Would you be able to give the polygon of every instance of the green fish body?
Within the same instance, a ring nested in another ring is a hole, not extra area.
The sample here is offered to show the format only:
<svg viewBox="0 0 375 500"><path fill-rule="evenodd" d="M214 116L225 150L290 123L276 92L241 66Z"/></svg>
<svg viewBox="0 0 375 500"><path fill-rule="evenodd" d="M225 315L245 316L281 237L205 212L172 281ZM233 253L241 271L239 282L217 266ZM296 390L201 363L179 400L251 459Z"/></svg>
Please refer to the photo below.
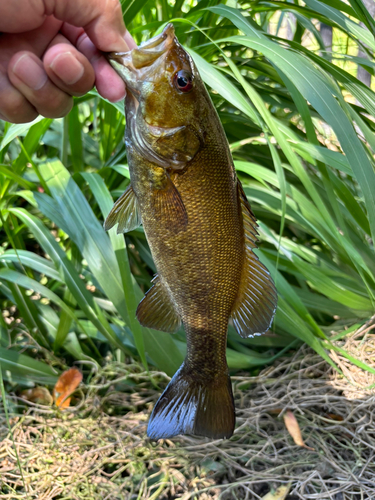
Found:
<svg viewBox="0 0 375 500"><path fill-rule="evenodd" d="M272 278L253 252L257 242L256 221L235 171L226 136L208 93L191 58L176 40L173 27L170 23L160 35L128 53L110 55L110 62L126 82L128 91L126 99L126 142L131 181L129 188L115 204L105 223L106 230L118 223L118 232L125 232L135 228L142 222L158 273L151 288L138 306L137 317L143 326L174 333L183 323L187 338L187 357L154 407L148 427L148 436L155 439L171 437L178 434L193 434L215 439L231 437L235 424L234 404L226 359L226 345L228 322L231 317L238 333L243 337L264 333L270 326L276 309L277 297Z"/></svg>

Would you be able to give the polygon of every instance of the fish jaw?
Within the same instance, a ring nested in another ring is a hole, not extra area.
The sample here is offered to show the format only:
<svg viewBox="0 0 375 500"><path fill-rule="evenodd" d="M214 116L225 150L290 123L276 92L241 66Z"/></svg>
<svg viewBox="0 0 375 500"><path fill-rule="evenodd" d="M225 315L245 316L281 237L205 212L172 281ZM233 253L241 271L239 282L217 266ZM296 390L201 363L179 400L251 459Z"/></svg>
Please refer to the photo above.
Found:
<svg viewBox="0 0 375 500"><path fill-rule="evenodd" d="M202 114L199 108L200 117L197 121L194 112L196 107L195 89L185 94L176 87L176 75L182 72L190 75L195 87L199 83L196 78L194 63L175 37L173 24L168 24L160 35L156 36L139 47L124 53L112 53L107 55L108 60L126 84L128 92L125 103L126 113L126 145L132 145L143 158L153 164L163 168L178 171L184 170L186 166L194 157L204 144L203 130L199 122ZM185 113L187 104L189 111Z"/></svg>
<svg viewBox="0 0 375 500"><path fill-rule="evenodd" d="M138 47L126 52L112 52L105 55L110 64L124 81L129 91L136 96L140 94L140 86L152 76L156 71L156 65L160 65L159 59L166 55L176 41L173 24L169 23L164 29L161 34L145 42Z"/></svg>

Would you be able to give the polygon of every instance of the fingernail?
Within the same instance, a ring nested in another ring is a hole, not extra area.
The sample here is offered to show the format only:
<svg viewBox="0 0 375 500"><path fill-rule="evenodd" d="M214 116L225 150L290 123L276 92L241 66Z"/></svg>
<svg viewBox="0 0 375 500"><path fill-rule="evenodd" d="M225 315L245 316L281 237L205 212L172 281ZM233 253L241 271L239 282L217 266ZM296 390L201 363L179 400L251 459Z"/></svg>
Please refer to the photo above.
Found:
<svg viewBox="0 0 375 500"><path fill-rule="evenodd" d="M42 88L48 80L48 76L47 76L41 63L39 64L31 57L27 54L25 54L20 57L16 63L13 68L13 73L26 85L33 90L38 90Z"/></svg>
<svg viewBox="0 0 375 500"><path fill-rule="evenodd" d="M53 61L50 66L56 75L65 83L69 85L72 85L79 81L83 75L84 71L84 67L77 59L73 54L69 52L58 54Z"/></svg>
<svg viewBox="0 0 375 500"><path fill-rule="evenodd" d="M131 50L136 47L137 47L137 45L135 41L131 35L128 31L126 31L124 37L123 37L128 47L127 51L128 50Z"/></svg>
<svg viewBox="0 0 375 500"><path fill-rule="evenodd" d="M121 97L116 99L117 100L112 101L115 103L119 102L124 100L126 96L126 90Z"/></svg>

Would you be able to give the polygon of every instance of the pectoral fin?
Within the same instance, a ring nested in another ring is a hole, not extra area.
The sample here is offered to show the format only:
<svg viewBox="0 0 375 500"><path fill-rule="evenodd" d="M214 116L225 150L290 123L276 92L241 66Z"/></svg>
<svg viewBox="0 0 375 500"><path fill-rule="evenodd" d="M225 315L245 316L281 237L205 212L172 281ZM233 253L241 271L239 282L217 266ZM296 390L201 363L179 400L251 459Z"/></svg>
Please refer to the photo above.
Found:
<svg viewBox="0 0 375 500"><path fill-rule="evenodd" d="M131 185L129 185L127 189L115 203L104 223L104 228L106 231L112 228L116 224L118 223L117 234L128 232L138 227L142 222L137 200L137 199Z"/></svg>
<svg viewBox="0 0 375 500"><path fill-rule="evenodd" d="M240 182L238 181L238 194L239 208L242 213L245 237L245 251L244 262L238 295L232 310L232 317L234 326L240 336L244 338L263 333L271 326L272 320L276 310L277 302L277 294L274 283L269 272L254 253L251 249L256 248L257 236L257 224Z"/></svg>
<svg viewBox="0 0 375 500"><path fill-rule="evenodd" d="M153 285L148 291L138 306L136 313L137 318L141 324L146 327L171 333L177 332L181 324L180 316L177 312L173 303L171 300L167 290L160 280L159 276L157 274L152 281Z"/></svg>
<svg viewBox="0 0 375 500"><path fill-rule="evenodd" d="M188 222L188 216L182 199L180 194L167 173L164 172L153 180L153 186L151 202L153 211L155 218L167 223L168 227L176 231L184 230Z"/></svg>

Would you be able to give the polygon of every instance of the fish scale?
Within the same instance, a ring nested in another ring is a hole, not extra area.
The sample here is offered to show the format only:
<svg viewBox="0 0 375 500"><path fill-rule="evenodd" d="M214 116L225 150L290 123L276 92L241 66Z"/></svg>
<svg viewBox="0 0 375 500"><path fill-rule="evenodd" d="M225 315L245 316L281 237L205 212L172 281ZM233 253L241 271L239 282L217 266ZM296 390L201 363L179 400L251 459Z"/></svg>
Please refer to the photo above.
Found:
<svg viewBox="0 0 375 500"><path fill-rule="evenodd" d="M272 278L252 251L256 245L256 222L235 171L225 133L208 93L192 60L179 43L170 23L162 34L128 53L110 55L108 59L126 83L128 92L125 103L126 117L126 140L131 185L115 204L105 223L106 230L119 222L119 229L124 232L133 229L141 220L158 273L151 288L138 306L137 317L142 325L174 333L183 323L187 340L187 352L185 360L156 404L148 424L148 436L155 439L171 437L178 434L194 434L215 438L227 438L232 435L235 423L234 403L226 359L227 328L230 316L239 334L244 337L260 334L269 329L276 307L277 296Z"/></svg>

